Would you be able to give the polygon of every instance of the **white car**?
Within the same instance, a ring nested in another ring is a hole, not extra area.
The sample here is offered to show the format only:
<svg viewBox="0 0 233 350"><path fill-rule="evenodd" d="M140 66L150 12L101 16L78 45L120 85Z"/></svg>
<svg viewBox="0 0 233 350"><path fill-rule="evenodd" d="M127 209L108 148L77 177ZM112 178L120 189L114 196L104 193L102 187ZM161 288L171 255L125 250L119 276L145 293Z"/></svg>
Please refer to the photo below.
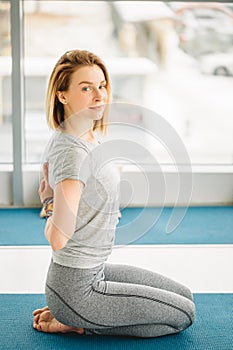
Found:
<svg viewBox="0 0 233 350"><path fill-rule="evenodd" d="M210 74L228 76L233 75L233 51L229 52L223 53L214 53L202 56L199 61L200 67L201 72L205 74Z"/></svg>

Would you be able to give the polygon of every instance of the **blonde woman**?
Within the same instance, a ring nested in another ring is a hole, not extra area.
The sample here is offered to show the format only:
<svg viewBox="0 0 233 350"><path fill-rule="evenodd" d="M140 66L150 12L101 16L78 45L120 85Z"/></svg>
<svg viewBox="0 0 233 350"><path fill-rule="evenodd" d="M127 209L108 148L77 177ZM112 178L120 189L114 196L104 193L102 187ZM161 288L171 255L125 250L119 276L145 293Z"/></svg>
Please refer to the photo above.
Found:
<svg viewBox="0 0 233 350"><path fill-rule="evenodd" d="M45 291L47 306L34 311L34 328L39 331L48 332L75 332L79 334L124 335L140 337L156 337L180 332L194 323L195 308L192 294L188 288L172 280L153 272L132 266L110 264L106 262L111 252L114 242L115 229L118 222L119 174L101 158L102 152L96 152L104 143L99 143L95 136L95 130L106 133L108 121L106 106L110 103L110 83L108 73L102 60L90 51L75 50L65 53L57 62L50 78L47 95L47 113L48 123L54 130L54 134L46 150L46 163L43 169L43 178L39 189L39 193L47 218L45 229L45 235L52 248L52 259L48 272Z"/></svg>

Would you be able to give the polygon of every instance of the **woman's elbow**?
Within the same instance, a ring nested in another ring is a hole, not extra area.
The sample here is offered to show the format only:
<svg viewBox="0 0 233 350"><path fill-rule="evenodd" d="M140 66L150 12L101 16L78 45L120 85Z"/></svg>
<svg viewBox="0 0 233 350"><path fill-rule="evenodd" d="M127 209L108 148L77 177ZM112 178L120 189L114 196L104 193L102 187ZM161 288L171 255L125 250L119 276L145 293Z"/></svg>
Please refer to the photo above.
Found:
<svg viewBox="0 0 233 350"><path fill-rule="evenodd" d="M47 239L49 242L53 250L53 251L57 251L65 247L66 244L68 240L68 236L67 238L66 235L58 230L54 229L54 227L51 227L45 234Z"/></svg>
<svg viewBox="0 0 233 350"><path fill-rule="evenodd" d="M53 250L53 251L57 251L65 247L66 244L68 240L66 237L62 236L58 237L51 238L53 237L51 237L50 243Z"/></svg>

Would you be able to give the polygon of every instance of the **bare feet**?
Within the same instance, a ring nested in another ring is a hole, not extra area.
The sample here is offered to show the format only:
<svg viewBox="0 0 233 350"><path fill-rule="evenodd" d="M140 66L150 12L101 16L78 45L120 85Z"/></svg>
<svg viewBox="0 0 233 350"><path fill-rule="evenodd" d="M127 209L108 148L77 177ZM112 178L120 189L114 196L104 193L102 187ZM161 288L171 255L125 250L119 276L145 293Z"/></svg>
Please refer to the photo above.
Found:
<svg viewBox="0 0 233 350"><path fill-rule="evenodd" d="M34 318L33 326L36 330L45 332L49 333L53 333L62 332L62 333L75 332L79 334L84 334L84 329L82 328L77 328L65 325L56 320L51 313L48 307L49 306L47 306L42 309L38 309L33 312Z"/></svg>

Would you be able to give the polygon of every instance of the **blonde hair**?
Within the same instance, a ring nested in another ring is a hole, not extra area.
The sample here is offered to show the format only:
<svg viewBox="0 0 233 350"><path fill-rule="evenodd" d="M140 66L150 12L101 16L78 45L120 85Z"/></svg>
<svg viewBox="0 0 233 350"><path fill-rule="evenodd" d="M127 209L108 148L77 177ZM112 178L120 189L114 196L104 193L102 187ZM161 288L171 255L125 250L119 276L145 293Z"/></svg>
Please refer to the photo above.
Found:
<svg viewBox="0 0 233 350"><path fill-rule="evenodd" d="M55 129L59 126L61 126L64 121L64 106L59 100L57 96L57 91L68 91L70 83L72 74L79 68L83 66L91 66L95 65L99 66L102 70L104 74L106 82L106 89L108 94L108 98L107 103L108 104L110 101L111 95L111 89L109 76L107 70L103 61L97 56L95 54L85 50L74 50L66 52L64 55L63 54L56 64L53 70L49 80L46 98L46 111L47 121L50 128ZM102 119L94 122L93 131L99 129L103 135L107 132L108 116L108 105L106 107Z"/></svg>

